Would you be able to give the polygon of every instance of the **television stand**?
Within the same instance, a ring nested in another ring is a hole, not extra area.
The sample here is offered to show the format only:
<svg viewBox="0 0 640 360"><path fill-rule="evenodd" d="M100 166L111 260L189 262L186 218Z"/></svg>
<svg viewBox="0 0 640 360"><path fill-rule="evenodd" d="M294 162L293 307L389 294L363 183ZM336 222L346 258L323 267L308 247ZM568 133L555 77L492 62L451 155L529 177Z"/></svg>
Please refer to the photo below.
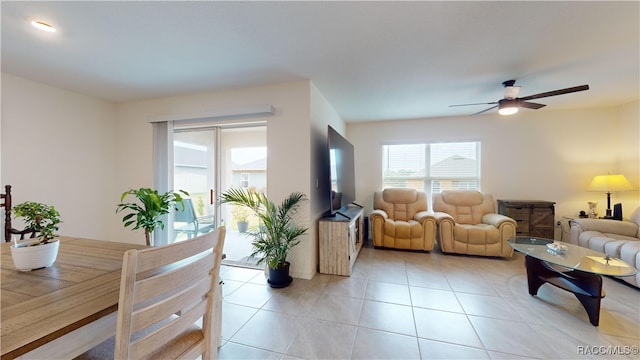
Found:
<svg viewBox="0 0 640 360"><path fill-rule="evenodd" d="M350 207L342 213L338 216L326 217L319 220L319 273L350 276L352 272L352 268L361 249L363 244L364 222L363 209L356 207Z"/></svg>
<svg viewBox="0 0 640 360"><path fill-rule="evenodd" d="M333 217L335 217L335 215L339 215L350 220L351 220L352 216L351 218L350 216L345 214L345 213L338 211L334 213Z"/></svg>

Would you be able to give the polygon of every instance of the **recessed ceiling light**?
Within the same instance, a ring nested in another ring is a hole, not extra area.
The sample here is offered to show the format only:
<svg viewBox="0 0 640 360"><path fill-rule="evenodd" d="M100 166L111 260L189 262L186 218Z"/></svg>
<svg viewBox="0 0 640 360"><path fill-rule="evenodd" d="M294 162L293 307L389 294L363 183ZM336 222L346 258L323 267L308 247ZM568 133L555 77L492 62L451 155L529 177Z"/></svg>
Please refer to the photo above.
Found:
<svg viewBox="0 0 640 360"><path fill-rule="evenodd" d="M41 30L48 32L56 32L56 30L54 27L47 23L42 21L37 21L35 20L30 23L35 27Z"/></svg>

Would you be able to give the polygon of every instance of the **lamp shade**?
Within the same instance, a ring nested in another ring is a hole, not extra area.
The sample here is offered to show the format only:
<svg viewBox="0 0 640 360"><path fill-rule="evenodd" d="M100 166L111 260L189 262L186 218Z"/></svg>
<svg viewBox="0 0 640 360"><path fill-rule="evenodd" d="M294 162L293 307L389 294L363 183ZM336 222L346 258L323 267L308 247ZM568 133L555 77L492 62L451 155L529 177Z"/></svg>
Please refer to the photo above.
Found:
<svg viewBox="0 0 640 360"><path fill-rule="evenodd" d="M624 175L618 174L613 175L599 175L594 177L591 183L588 188L588 192L589 191L612 192L633 190L632 184L628 181Z"/></svg>

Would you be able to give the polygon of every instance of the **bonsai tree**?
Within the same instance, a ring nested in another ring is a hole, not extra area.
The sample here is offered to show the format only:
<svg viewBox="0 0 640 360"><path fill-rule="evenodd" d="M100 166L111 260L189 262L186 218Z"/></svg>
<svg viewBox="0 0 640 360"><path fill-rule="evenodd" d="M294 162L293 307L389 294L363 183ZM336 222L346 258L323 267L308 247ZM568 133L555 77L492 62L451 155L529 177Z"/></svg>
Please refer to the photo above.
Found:
<svg viewBox="0 0 640 360"><path fill-rule="evenodd" d="M16 217L21 217L25 220L26 230L33 230L40 234L40 240L31 244L30 246L45 244L51 242L57 235L56 233L59 229L58 224L61 223L60 213L54 207L41 203L29 201L17 205L13 207L13 211Z"/></svg>
<svg viewBox="0 0 640 360"><path fill-rule="evenodd" d="M265 194L243 189L231 188L221 195L221 202L247 207L258 217L260 224L256 230L251 230L246 234L252 238L253 251L251 257L258 257L258 263L265 262L270 269L285 267L287 256L290 250L300 242L298 238L308 230L293 223L293 216L302 201L307 199L303 193L295 192L291 194L278 205L268 199Z"/></svg>
<svg viewBox="0 0 640 360"><path fill-rule="evenodd" d="M151 245L151 234L157 226L164 230L164 224L162 220L162 216L169 213L171 208L178 210L176 206L179 202L184 210L183 197L189 195L186 191L180 190L176 192L172 190L160 195L158 191L148 188L142 188L138 189L132 189L123 193L120 198L121 203L117 205L116 213L126 210L130 210L130 212L122 218L125 228L134 224L133 230L144 229L147 247ZM130 194L136 197L139 202L123 203L124 199Z"/></svg>

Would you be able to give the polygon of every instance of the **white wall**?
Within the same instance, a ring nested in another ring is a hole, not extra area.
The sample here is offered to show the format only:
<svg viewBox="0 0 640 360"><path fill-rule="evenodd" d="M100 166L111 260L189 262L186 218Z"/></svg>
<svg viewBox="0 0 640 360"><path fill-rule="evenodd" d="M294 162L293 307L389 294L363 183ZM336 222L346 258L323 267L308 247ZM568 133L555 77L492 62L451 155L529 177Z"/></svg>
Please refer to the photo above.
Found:
<svg viewBox="0 0 640 360"><path fill-rule="evenodd" d="M381 145L390 143L482 140L482 188L500 198L536 199L556 201L558 216L573 216L590 201L599 201L599 211L604 213L606 195L585 191L593 175L617 172L625 174L637 189L640 184L640 148L639 101L619 107L561 111L546 109L521 112L515 116L506 118L493 115L458 118L424 119L346 124L313 84L307 81L155 99L114 105L108 102L8 75L2 74L2 87L0 184L13 184L16 202L35 200L53 204L60 209L64 221L60 232L66 235L142 243L144 235L124 228L114 209L120 195L126 189L152 185L152 128L148 120L160 117L183 118L216 110L268 103L275 107L275 115L259 119L267 121L269 195L278 202L294 190L309 194L310 200L300 212L300 224L311 229L291 255L293 277L312 278L317 268L317 220L328 207L324 194L322 181L326 158L326 125L332 125L355 145L357 202L364 205L367 213L371 211L373 192L381 187ZM622 202L625 216L640 205L638 190L611 195L613 203Z"/></svg>
<svg viewBox="0 0 640 360"><path fill-rule="evenodd" d="M307 250L313 253L310 258L313 262L313 270L318 271L318 230L317 221L328 214L327 213L330 208L330 196L331 186L330 182L329 169L328 138L328 124L344 134L345 123L333 107L320 92L315 85L311 82L310 91L310 146L311 150L310 165L311 175L309 179L311 191L311 217L313 221L314 247Z"/></svg>
<svg viewBox="0 0 640 360"><path fill-rule="evenodd" d="M310 183L313 158L310 146L310 81L304 81L266 86L114 104L90 97L8 75L2 73L1 162L1 184L13 184L16 203L28 200L35 200L53 204L61 211L64 221L60 232L65 235L138 243L143 243L143 232L123 228L120 215L114 213L120 194L127 189L153 185L151 119L166 118L184 119L217 110L264 104L272 104L275 109L274 115L256 119L267 121L268 165L268 192L270 197L278 202L295 190L310 195L311 200L302 206L299 213L299 224L311 228L291 254L292 276L310 279L317 271L317 239L315 221L317 217L311 215L310 205L314 200Z"/></svg>
<svg viewBox="0 0 640 360"><path fill-rule="evenodd" d="M561 111L548 110L530 111L523 110L514 116L485 115L456 118L419 119L414 120L353 123L347 125L348 139L354 144L356 155L357 201L365 205L365 213L372 210L373 192L382 188L381 145L388 144L425 142L482 141L481 186L483 191L492 193L496 199L519 199L556 201L556 217L576 216L579 211L587 209L586 201L597 201L602 215L606 207L606 195L585 191L594 175L623 172L638 189L639 144L637 103L619 107ZM612 195L612 203L623 202L623 213L627 215L640 205L637 190Z"/></svg>
<svg viewBox="0 0 640 360"><path fill-rule="evenodd" d="M265 104L270 104L276 109L273 115L257 118L255 120L266 120L268 152L267 159L268 177L267 181L269 197L278 203L292 192L297 191L310 195L310 170L309 163L311 156L309 141L309 80L275 85L187 95L124 103L117 106L117 123L116 134L119 141L116 186L120 191L141 186L152 186L152 133L149 119L160 118L186 119L195 114L201 114L219 110ZM291 271L293 277L310 278L315 274L317 259L313 257L317 241L313 224L310 214L310 205L308 201L301 207L298 218L301 226L310 227L311 231L301 239L301 244L292 251L290 256L292 264ZM129 230L120 229L117 238L129 242L136 242L143 237L142 233L134 233Z"/></svg>
<svg viewBox="0 0 640 360"><path fill-rule="evenodd" d="M326 214L330 207L330 193L331 189L330 178L328 171L329 167L328 138L328 125L330 125L335 129L345 135L346 124L333 107L312 83L311 85L311 140L312 150L310 187L316 191L312 205L313 212L319 218Z"/></svg>
<svg viewBox="0 0 640 360"><path fill-rule="evenodd" d="M60 227L60 233L64 235L105 239L111 238L111 231L118 223L114 213L118 198L113 178L116 171L114 154L116 147L114 127L115 106L111 103L2 73L2 151L1 166L2 172L1 185L12 184L14 206L25 201L36 201L53 205L60 211L63 222Z"/></svg>
<svg viewBox="0 0 640 360"><path fill-rule="evenodd" d="M620 165L619 169L620 173L624 174L636 188L640 188L640 100L631 103L620 107L619 112L621 121L619 129L619 161ZM635 200L636 206L640 206L640 193L635 192L616 194L619 196L624 196L625 201L623 206L626 211L625 215L630 215L629 211L634 208L632 204Z"/></svg>

